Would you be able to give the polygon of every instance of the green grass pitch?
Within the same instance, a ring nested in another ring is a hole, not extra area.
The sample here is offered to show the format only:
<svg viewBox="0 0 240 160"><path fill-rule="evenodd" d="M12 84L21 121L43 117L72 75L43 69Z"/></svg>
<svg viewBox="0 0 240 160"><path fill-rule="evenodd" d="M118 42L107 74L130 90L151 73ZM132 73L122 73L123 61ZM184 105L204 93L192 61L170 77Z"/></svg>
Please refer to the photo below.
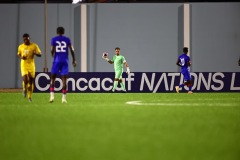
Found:
<svg viewBox="0 0 240 160"><path fill-rule="evenodd" d="M0 160L240 160L240 93L198 93L190 95L186 93L126 93L67 93L68 104L61 104L61 93L55 93L55 101L51 104L48 102L49 98L49 93L33 93L33 102L29 103L26 98L23 98L21 93L0 93Z"/></svg>

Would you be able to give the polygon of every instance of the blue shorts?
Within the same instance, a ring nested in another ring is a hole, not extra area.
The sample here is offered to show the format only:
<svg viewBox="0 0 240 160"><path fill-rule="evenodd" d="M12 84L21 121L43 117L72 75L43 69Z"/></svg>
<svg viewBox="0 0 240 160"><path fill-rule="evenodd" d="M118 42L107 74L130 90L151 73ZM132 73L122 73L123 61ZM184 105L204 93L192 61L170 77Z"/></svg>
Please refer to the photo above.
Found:
<svg viewBox="0 0 240 160"><path fill-rule="evenodd" d="M188 81L191 80L191 76L189 70L185 69L187 70L182 70L181 73L182 73L184 77L184 81Z"/></svg>
<svg viewBox="0 0 240 160"><path fill-rule="evenodd" d="M54 74L59 74L59 72L61 76L66 75L68 75L69 70L68 67L68 63L66 62L53 62L51 73Z"/></svg>

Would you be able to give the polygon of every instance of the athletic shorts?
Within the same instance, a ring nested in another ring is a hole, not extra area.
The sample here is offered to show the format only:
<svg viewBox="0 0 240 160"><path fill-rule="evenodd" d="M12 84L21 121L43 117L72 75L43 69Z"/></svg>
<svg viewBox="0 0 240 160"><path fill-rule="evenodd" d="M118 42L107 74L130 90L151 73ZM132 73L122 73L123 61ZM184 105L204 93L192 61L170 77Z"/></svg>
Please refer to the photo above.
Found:
<svg viewBox="0 0 240 160"><path fill-rule="evenodd" d="M22 77L26 75L29 75L33 78L35 78L35 65L33 64L31 65L21 65L21 73Z"/></svg>
<svg viewBox="0 0 240 160"><path fill-rule="evenodd" d="M122 79L123 70L118 70L116 71L115 72L115 78Z"/></svg>
<svg viewBox="0 0 240 160"><path fill-rule="evenodd" d="M61 76L66 75L68 75L69 70L68 67L68 63L66 62L53 62L51 73L54 74L59 74L59 72Z"/></svg>
<svg viewBox="0 0 240 160"><path fill-rule="evenodd" d="M181 73L182 73L184 77L184 81L188 81L191 80L191 76L189 70L185 69L187 70L182 70Z"/></svg>

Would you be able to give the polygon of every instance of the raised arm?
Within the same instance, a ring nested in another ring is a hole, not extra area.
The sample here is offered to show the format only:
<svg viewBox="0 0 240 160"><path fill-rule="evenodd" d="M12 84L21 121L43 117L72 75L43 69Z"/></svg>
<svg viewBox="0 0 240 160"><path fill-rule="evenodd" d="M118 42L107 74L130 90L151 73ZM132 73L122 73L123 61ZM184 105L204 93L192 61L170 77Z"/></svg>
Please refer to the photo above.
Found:
<svg viewBox="0 0 240 160"><path fill-rule="evenodd" d="M108 58L107 54L103 55L102 58L108 62L108 63L113 64L114 62Z"/></svg>

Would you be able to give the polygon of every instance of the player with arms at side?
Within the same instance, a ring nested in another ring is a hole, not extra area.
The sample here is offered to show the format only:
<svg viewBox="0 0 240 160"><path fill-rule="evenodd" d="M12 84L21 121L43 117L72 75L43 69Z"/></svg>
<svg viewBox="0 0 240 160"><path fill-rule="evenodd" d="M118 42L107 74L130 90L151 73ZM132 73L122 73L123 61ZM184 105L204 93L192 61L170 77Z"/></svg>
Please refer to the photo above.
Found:
<svg viewBox="0 0 240 160"><path fill-rule="evenodd" d="M64 36L64 31L65 31L63 27L58 27L57 30L57 36L53 37L51 41L51 53L54 58L51 71L50 91L50 102L51 104L54 100L54 87L56 76L60 73L63 84L62 93L62 103L67 103L66 97L67 89L67 78L69 71L69 67L68 62L69 64L68 54L68 50L69 48L72 56L72 63L73 67L76 67L76 64L74 50L73 46L72 46L70 38Z"/></svg>
<svg viewBox="0 0 240 160"><path fill-rule="evenodd" d="M191 66L190 57L186 54L188 53L188 49L189 48L185 47L183 49L183 54L182 54L179 56L177 61L176 64L177 65L181 67L181 73L183 74L184 78L184 83L180 84L179 86L175 86L175 89L178 94L179 92L179 88L181 88L186 85L188 86L189 90L188 89L188 94L192 94L193 93L192 90L192 86L191 77L189 69L189 66Z"/></svg>
<svg viewBox="0 0 240 160"><path fill-rule="evenodd" d="M21 73L23 81L22 83L23 89L23 95L25 98L28 94L28 98L29 102L32 102L32 95L34 88L35 69L35 64L34 57L35 55L39 57L41 57L41 51L37 44L36 43L30 42L30 38L29 34L25 33L23 36L23 39L24 43L20 45L19 44L17 56L21 59Z"/></svg>
<svg viewBox="0 0 240 160"><path fill-rule="evenodd" d="M118 47L115 48L115 54L117 54L113 56L112 60L108 59L107 55L103 55L103 57L101 57L109 63L112 64L114 63L115 76L113 90L112 88L112 92L115 92L116 88L118 84L118 82L119 82L124 93L125 92L126 94L126 91L124 83L122 81L123 68L123 64L124 64L127 70L126 73L129 74L130 74L130 70L127 62L126 61L124 56L120 55L120 48Z"/></svg>

